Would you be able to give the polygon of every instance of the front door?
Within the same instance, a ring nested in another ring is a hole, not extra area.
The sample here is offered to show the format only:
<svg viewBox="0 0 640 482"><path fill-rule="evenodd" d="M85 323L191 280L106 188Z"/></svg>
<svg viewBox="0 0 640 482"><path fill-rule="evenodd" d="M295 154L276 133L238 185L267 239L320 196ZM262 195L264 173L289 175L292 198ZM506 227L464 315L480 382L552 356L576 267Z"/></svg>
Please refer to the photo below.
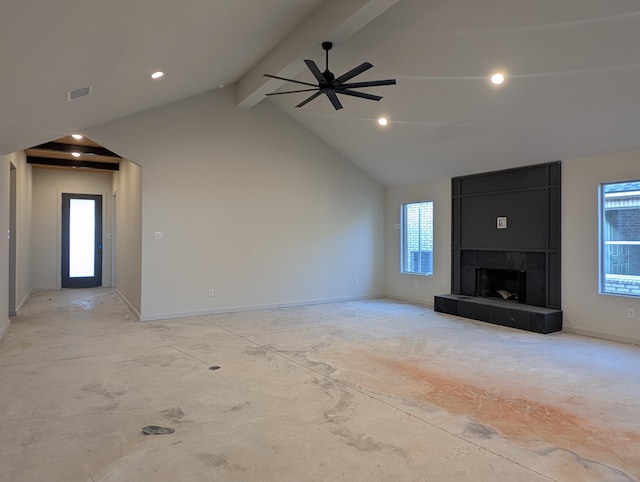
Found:
<svg viewBox="0 0 640 482"><path fill-rule="evenodd" d="M80 288L97 287L102 285L102 195L97 195L62 193L62 275L61 284L62 288Z"/></svg>

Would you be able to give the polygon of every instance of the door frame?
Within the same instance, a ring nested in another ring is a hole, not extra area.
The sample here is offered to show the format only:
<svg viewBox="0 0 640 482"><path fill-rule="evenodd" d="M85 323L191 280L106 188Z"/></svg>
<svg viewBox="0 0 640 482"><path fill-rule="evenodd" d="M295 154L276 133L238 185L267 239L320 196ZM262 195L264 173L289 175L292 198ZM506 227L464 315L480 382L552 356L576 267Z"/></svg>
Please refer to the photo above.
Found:
<svg viewBox="0 0 640 482"><path fill-rule="evenodd" d="M9 311L8 316L12 317L17 315L17 168L10 160L9 165L10 170L9 207L9 294L8 307Z"/></svg>
<svg viewBox="0 0 640 482"><path fill-rule="evenodd" d="M56 286L58 290L62 288L62 193L68 193L94 195L98 195L102 196L102 224L101 228L102 234L102 262L101 266L102 276L102 286L111 286L111 246L110 231L107 230L111 222L110 215L110 211L107 206L109 193L107 191L89 190L83 188L75 189L57 189L57 240L56 273Z"/></svg>

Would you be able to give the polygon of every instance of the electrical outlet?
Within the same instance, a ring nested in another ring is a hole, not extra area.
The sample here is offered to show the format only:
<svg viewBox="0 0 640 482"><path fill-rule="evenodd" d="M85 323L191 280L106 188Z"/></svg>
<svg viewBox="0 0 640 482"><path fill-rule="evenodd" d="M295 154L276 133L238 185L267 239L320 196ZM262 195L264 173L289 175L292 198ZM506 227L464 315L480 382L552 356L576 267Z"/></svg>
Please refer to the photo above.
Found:
<svg viewBox="0 0 640 482"><path fill-rule="evenodd" d="M635 317L635 310L631 308L628 308L627 311L627 318L630 319L634 319Z"/></svg>
<svg viewBox="0 0 640 482"><path fill-rule="evenodd" d="M208 290L208 295L209 297L213 297L214 295L214 291L212 288Z"/></svg>
<svg viewBox="0 0 640 482"><path fill-rule="evenodd" d="M357 286L359 285L359 278L354 278L354 285Z"/></svg>

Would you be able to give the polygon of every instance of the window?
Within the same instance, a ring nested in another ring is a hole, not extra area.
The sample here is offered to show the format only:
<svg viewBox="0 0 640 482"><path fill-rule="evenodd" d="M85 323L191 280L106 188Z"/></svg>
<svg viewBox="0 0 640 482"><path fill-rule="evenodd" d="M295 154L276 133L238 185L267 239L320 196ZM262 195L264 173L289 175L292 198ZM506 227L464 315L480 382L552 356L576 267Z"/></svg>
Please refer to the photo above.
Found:
<svg viewBox="0 0 640 482"><path fill-rule="evenodd" d="M433 274L433 202L419 202L417 203L410 203L402 205L401 218L401 230L402 234L401 251L402 251L401 272L405 273L427 275Z"/></svg>
<svg viewBox="0 0 640 482"><path fill-rule="evenodd" d="M600 191L600 293L630 296L640 296L640 181L623 182L602 184Z"/></svg>

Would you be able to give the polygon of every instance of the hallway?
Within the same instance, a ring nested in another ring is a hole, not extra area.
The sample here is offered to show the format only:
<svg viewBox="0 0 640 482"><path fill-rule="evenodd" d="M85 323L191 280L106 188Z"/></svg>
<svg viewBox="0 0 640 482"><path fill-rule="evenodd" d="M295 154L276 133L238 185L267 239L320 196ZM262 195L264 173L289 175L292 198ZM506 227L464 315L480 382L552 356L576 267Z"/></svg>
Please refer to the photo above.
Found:
<svg viewBox="0 0 640 482"><path fill-rule="evenodd" d="M204 316L157 322L136 322L111 288L34 292L0 342L0 480L13 481L282 481L631 481L640 479L640 347L562 333L544 336L435 313L429 308L386 300L369 300ZM150 425L174 428L173 434L143 435L141 428Z"/></svg>

